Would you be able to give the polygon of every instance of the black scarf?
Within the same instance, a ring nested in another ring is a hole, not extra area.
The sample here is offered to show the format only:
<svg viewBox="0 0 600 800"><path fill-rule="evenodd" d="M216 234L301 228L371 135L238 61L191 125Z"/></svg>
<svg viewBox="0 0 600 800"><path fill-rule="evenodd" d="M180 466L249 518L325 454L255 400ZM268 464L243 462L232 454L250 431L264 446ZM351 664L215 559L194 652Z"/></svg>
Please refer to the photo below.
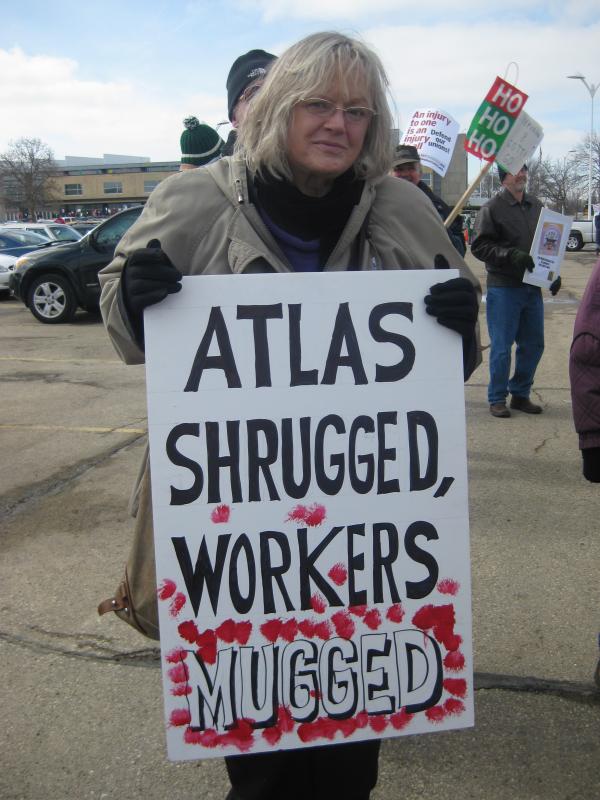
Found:
<svg viewBox="0 0 600 800"><path fill-rule="evenodd" d="M335 246L354 207L359 202L365 181L355 179L354 171L350 169L335 180L330 191L324 197L314 197L305 195L289 182L269 175L265 178L255 176L254 187L256 195L254 199L276 225L293 235L305 241L319 240L320 258L324 264Z"/></svg>

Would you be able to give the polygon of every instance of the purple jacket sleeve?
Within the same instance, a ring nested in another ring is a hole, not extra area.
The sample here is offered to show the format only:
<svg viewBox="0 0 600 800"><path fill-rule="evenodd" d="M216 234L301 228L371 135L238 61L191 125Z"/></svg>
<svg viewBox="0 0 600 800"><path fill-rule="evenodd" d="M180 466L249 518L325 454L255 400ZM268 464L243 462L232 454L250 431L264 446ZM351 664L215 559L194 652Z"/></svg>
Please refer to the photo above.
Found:
<svg viewBox="0 0 600 800"><path fill-rule="evenodd" d="M600 260L591 276L577 313L574 330L574 336L571 348L569 364L573 417L575 428L579 435L579 445L581 450L600 446Z"/></svg>

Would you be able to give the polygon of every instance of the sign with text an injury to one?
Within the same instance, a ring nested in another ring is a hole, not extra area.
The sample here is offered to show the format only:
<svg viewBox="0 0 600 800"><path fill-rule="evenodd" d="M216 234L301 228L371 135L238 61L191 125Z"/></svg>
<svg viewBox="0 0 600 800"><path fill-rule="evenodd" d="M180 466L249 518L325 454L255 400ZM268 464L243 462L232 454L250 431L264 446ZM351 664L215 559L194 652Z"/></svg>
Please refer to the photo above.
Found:
<svg viewBox="0 0 600 800"><path fill-rule="evenodd" d="M448 730L473 725L473 698L465 415L461 338L425 313L424 297L433 283L457 276L457 272L383 270L374 272L184 277L182 291L145 311L148 410L162 667L168 752L171 760L197 759Z"/></svg>
<svg viewBox="0 0 600 800"><path fill-rule="evenodd" d="M497 77L474 117L468 130L465 141L465 149L476 157L489 161L494 161L500 149L523 108L528 96L506 81Z"/></svg>
<svg viewBox="0 0 600 800"><path fill-rule="evenodd" d="M441 110L428 108L422 108L414 110L409 117L409 122L401 140L401 144L414 145L418 151L421 162L435 171L442 177L446 175L453 153L459 130L459 123L446 112Z"/></svg>

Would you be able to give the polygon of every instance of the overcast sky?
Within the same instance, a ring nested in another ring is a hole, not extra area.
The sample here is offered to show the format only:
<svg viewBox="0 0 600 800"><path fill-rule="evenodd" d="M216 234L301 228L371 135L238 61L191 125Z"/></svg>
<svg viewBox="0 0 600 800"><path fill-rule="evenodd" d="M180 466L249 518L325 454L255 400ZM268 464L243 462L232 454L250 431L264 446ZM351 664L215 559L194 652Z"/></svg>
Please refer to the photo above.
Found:
<svg viewBox="0 0 600 800"><path fill-rule="evenodd" d="M93 3L29 0L25 3L3 3L0 13L0 153L19 137L37 137L49 145L58 159L71 155L95 157L107 153L147 156L155 160L178 160L183 118L192 114L214 126L227 118L225 80L234 58L250 49L261 48L277 54L309 32L334 29L364 38L380 55L391 79L391 108L401 129L414 107L437 107L455 116L464 132L496 75L505 76L530 96L525 110L544 127L543 153L556 158L566 156L590 129L591 97L581 82L565 78L580 71L590 83L600 84L600 2L596 0L521 0L429 2L394 0L109 0ZM600 129L600 112L595 113L595 131ZM595 106L600 108L600 91Z"/></svg>

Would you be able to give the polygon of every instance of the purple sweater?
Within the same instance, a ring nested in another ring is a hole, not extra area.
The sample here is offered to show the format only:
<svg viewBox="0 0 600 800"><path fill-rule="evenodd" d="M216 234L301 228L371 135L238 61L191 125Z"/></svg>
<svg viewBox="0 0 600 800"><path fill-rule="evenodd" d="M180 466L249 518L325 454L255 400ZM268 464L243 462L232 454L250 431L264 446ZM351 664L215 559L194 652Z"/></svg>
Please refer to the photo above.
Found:
<svg viewBox="0 0 600 800"><path fill-rule="evenodd" d="M600 259L592 273L578 309L575 322L573 340L571 347L569 365L573 416L576 430L579 435L579 447L583 450L600 447Z"/></svg>
<svg viewBox="0 0 600 800"><path fill-rule="evenodd" d="M303 240L289 233L275 223L259 205L258 210L264 222L277 241L285 255L296 272L316 272L322 269L319 256L319 239Z"/></svg>

